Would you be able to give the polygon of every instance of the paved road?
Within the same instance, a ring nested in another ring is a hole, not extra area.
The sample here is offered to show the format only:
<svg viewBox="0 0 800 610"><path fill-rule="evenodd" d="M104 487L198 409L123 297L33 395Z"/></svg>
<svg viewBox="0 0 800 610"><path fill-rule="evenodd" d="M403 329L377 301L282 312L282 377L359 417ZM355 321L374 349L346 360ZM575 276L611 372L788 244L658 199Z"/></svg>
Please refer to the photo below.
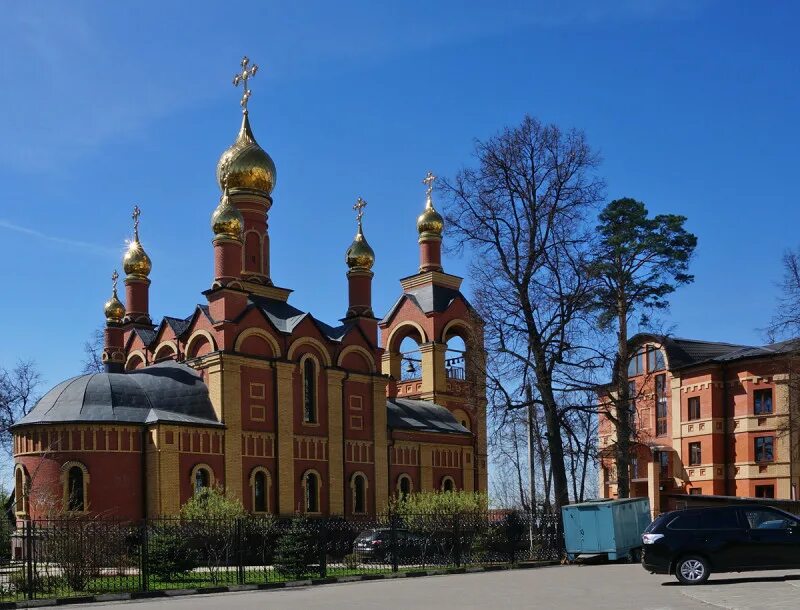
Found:
<svg viewBox="0 0 800 610"><path fill-rule="evenodd" d="M753 609L800 608L800 571L781 573L774 572L713 576L706 586L679 587L674 578L647 574L639 565L607 565L550 567L536 569L337 584L268 591L230 593L80 606L87 609L142 610L239 610L255 608L316 610L345 608L352 610L436 609L483 610L517 609L656 610L676 610L700 608Z"/></svg>

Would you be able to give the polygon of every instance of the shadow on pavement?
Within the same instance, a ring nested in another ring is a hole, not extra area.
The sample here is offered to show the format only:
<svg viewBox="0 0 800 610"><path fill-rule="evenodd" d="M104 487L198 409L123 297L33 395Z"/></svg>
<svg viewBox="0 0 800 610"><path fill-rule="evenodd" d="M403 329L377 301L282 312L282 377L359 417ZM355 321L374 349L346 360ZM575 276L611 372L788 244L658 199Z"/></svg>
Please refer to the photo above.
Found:
<svg viewBox="0 0 800 610"><path fill-rule="evenodd" d="M800 580L800 575L767 576L749 577L740 577L715 579L713 576L704 584L709 585L731 585L747 583L772 582L783 582ZM676 581L662 583L662 586L669 587L680 587L685 586Z"/></svg>

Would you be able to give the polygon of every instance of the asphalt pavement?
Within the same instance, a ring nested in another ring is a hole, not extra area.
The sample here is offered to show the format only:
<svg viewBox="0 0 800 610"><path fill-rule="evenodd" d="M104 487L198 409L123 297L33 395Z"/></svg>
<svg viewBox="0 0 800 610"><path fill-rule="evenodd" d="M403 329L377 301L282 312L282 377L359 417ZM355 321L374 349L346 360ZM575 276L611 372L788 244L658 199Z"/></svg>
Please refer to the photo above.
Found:
<svg viewBox="0 0 800 610"><path fill-rule="evenodd" d="M424 577L297 587L267 591L237 592L73 606L89 609L142 610L192 610L290 609L311 610L340 608L349 610L466 609L497 610L504 609L669 610L721 608L742 610L800 608L800 571L748 573L712 576L707 585L689 587L679 586L673 577L647 574L638 564L556 566L495 572Z"/></svg>

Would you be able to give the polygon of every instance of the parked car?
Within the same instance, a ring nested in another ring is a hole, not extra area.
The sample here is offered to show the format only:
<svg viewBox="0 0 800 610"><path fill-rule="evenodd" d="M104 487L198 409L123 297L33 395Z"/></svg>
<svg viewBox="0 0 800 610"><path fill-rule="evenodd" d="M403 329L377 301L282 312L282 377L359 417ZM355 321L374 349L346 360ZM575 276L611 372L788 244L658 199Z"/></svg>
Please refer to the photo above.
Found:
<svg viewBox="0 0 800 610"><path fill-rule="evenodd" d="M378 528L362 531L355 540L353 546L353 553L358 555L361 560L388 563L392 562L392 534L390 528ZM402 563L411 560L418 560L435 555L440 552L438 546L429 539L404 529L395 529L395 535L397 560Z"/></svg>
<svg viewBox="0 0 800 610"><path fill-rule="evenodd" d="M775 508L761 505L742 505L721 507L691 509L662 513L646 528L642 537L643 543L642 566L651 573L674 574L683 585L694 585L704 583L712 572L734 572L758 570L800 569L800 521L798 517Z"/></svg>

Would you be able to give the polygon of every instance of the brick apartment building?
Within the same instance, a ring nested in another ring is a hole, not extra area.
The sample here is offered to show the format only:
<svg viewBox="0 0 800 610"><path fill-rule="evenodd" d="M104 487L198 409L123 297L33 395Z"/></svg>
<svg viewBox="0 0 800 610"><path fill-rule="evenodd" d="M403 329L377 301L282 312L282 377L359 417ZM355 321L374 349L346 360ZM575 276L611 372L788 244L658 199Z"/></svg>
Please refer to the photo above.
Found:
<svg viewBox="0 0 800 610"><path fill-rule="evenodd" d="M631 463L631 496L648 496L654 515L675 507L674 494L708 494L763 498L796 499L800 477L800 460L797 449L800 416L798 410L799 391L796 359L800 344L798 339L759 347L639 334L629 342L635 352L628 365L628 376L634 404L634 442ZM616 498L615 431L611 421L601 415L599 425L600 467L599 472L601 497Z"/></svg>

